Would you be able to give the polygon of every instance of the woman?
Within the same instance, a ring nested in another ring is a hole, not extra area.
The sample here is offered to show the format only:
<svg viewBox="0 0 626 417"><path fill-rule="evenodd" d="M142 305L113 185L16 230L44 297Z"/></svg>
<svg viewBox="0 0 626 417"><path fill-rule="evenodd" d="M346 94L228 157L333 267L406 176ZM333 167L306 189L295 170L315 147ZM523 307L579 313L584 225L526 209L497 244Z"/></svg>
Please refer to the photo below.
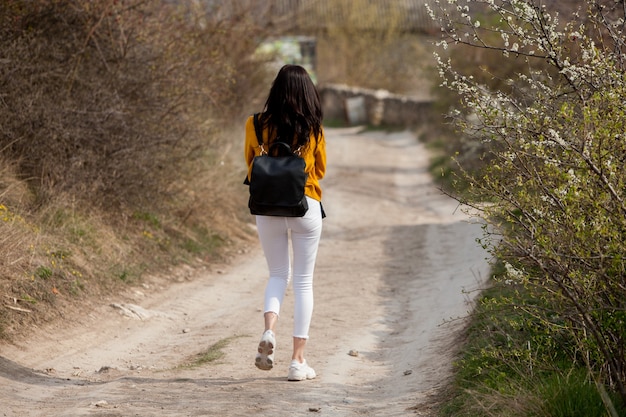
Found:
<svg viewBox="0 0 626 417"><path fill-rule="evenodd" d="M264 318L265 330L259 343L255 364L261 370L271 370L274 363L274 351L276 347L275 330L284 296L291 277L293 281L294 307L293 346L292 359L288 372L288 381L298 381L315 378L315 371L307 364L304 355L313 309L313 274L322 227L323 210L321 204L322 192L318 181L323 178L326 168L325 142L322 125L323 116L318 93L310 77L303 67L295 65L286 65L281 68L272 85L262 113L259 117L265 149L278 138L291 143L292 150L300 149L300 154L305 161L308 177L305 186L305 194L309 208L303 217L256 216L257 229L269 270L269 280L266 286L264 304ZM256 137L252 115L247 120L244 152L250 178L253 159L260 154L260 147ZM293 259L290 263L289 235L291 239Z"/></svg>

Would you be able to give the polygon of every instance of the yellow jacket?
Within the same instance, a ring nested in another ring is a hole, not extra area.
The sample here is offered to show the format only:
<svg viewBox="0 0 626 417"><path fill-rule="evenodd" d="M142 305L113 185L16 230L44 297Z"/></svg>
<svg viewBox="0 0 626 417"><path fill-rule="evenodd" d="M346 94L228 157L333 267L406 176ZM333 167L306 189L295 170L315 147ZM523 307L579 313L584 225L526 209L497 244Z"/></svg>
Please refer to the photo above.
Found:
<svg viewBox="0 0 626 417"><path fill-rule="evenodd" d="M305 161L305 170L308 175L307 181L305 187L305 195L321 202L322 192L319 182L324 176L326 171L326 155L324 134L323 129L319 139L312 135L309 144L302 151L301 155ZM245 158L248 168L248 178L249 180L254 157L260 155L261 150L255 132L253 120L253 116L249 116L246 122L245 129L245 139L244 152ZM263 142L268 143L268 131L263 131Z"/></svg>

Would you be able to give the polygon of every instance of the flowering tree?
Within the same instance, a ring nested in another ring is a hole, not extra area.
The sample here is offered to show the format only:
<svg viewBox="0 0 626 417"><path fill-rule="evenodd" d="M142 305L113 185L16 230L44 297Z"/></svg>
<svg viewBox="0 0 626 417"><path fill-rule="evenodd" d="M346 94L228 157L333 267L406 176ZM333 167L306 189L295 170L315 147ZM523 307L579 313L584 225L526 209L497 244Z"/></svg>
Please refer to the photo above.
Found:
<svg viewBox="0 0 626 417"><path fill-rule="evenodd" d="M465 136L485 144L489 152L489 162L479 173L464 171L470 183L469 198L457 198L478 209L491 224L487 242L496 258L504 262L509 272L508 280L524 286L539 301L520 306L554 334L566 333L572 358L585 363L596 382L610 386L626 401L626 228L626 107L625 42L624 31L626 7L623 1L586 0L581 2L550 2L535 0L435 0L429 8L433 18L439 21L444 35L440 45L444 50L453 45L463 45L500 52L503 60L522 60L525 70L509 76L502 83L510 88L494 89L438 55L443 84L459 94L463 106L453 112Z"/></svg>

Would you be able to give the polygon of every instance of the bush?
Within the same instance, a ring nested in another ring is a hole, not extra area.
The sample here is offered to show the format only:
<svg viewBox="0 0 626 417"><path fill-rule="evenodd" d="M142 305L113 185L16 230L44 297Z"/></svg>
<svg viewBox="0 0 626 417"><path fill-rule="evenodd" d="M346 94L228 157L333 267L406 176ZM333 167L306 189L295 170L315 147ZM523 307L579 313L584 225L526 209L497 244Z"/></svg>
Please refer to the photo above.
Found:
<svg viewBox="0 0 626 417"><path fill-rule="evenodd" d="M522 60L528 68L527 72L510 75L500 87L490 87L476 78L455 70L449 61L440 60L445 85L460 95L465 111L454 111L465 137L485 146L489 163L474 171L464 170L470 196L459 199L478 209L491 224L484 242L498 259L509 266L508 279L523 287L535 302L522 305L524 310L543 325L548 333L558 337L565 332L572 341L571 360L575 365L586 366L595 380L617 392L626 403L626 358L624 351L626 332L626 288L623 282L626 270L623 254L626 250L626 177L622 168L626 153L624 131L626 116L623 106L626 87L623 71L623 35L620 24L626 16L617 3L589 1L565 23L549 7L532 2L509 0L495 3L487 0L473 2L483 7L475 15L466 3L450 1L455 13L442 14L442 27L448 37L441 45L449 41L501 53L503 60ZM542 70L546 62L553 70Z"/></svg>
<svg viewBox="0 0 626 417"><path fill-rule="evenodd" d="M51 318L80 303L81 296L99 294L139 280L147 272L157 274L172 264L210 260L235 237L246 237L242 222L245 207L242 171L235 166L229 150L243 139L243 118L266 90L270 75L253 54L264 33L248 17L251 11L231 1L227 13L171 2L132 0L10 0L0 2L0 79L2 94L0 101L0 291L7 298L9 307L0 311L0 332L7 336L26 330L28 324Z"/></svg>
<svg viewBox="0 0 626 417"><path fill-rule="evenodd" d="M4 132L0 140L0 148L6 157L19 162L17 175L29 184L36 204L44 204L54 195L62 193L108 210L118 210L128 206L157 205L172 198L171 187L190 160L202 156L200 149L213 149L213 154L220 155L220 145L209 141L222 121L238 116L248 96L245 90L255 78L244 75L256 73L251 60L242 58L253 54L255 40L237 34L249 29L236 26L227 29L227 21L199 23L203 15L189 10L163 6L158 2L122 1L16 1L3 2L0 14L2 33L0 44L3 54L0 77L3 81L3 111L0 117Z"/></svg>
<svg viewBox="0 0 626 417"><path fill-rule="evenodd" d="M496 416L519 417L555 417L560 416L613 417L626 415L626 410L618 406L622 403L618 395L606 391L606 387L595 383L583 363L571 362L578 350L575 339L563 324L560 334L555 333L552 326L544 326L543 321L533 314L537 307L547 307L543 301L532 298L531 294L522 286L517 285L506 277L507 271L500 265L495 271L493 286L484 291L473 313L459 357L455 362L456 373L454 382L448 389L444 403L440 410L442 416L492 417ZM606 407L613 407L616 413L610 414Z"/></svg>

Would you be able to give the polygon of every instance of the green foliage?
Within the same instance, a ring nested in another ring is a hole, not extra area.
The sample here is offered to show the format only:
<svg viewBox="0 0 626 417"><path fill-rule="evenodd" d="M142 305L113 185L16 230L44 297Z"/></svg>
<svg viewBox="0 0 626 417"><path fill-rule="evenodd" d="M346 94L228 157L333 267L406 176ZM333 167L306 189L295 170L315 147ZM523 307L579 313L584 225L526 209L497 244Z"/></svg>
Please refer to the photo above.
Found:
<svg viewBox="0 0 626 417"><path fill-rule="evenodd" d="M466 140L478 143L485 153L479 166L466 168L461 164L461 172L470 185L460 200L480 210L490 224L485 241L495 257L507 266L507 280L523 291L517 307L523 314L507 324L495 323L508 336L521 329L532 332L527 338L531 353L544 361L542 349L534 349L532 344L554 350L550 343L558 343L574 368L586 367L594 379L618 393L626 402L626 323L624 319L626 308L625 262L622 255L626 252L626 172L622 169L626 156L626 113L623 100L626 94L622 49L613 47L623 43L623 32L612 23L624 19L625 11L614 4L599 6L595 1L588 1L585 9L571 15L571 21L562 22L550 8L519 0L496 2L478 0L479 14L472 13L466 3L448 2L459 17L457 22L446 21L445 13L442 26L450 41L499 54L504 62L512 60L524 63L526 69L493 82L455 69L454 62L439 60L445 84L460 97L463 109L452 112ZM495 340L506 349L496 349L498 354L523 355L529 353L503 339Z"/></svg>
<svg viewBox="0 0 626 417"><path fill-rule="evenodd" d="M585 366L572 360L578 353L575 340L564 324L559 335L555 334L552 327L543 325L545 318L538 318L534 314L542 300L535 300L525 288L508 280L506 269L499 264L496 269L493 286L484 291L473 313L471 324L467 330L464 346L458 359L455 363L456 373L455 380L440 411L442 416L468 417L507 416L513 417L586 416L610 417L603 395L609 398L609 403L619 410L618 405L621 401L615 392L601 394L605 389L592 381ZM556 314L545 311L544 316L549 317ZM622 410L617 416L626 416L626 410Z"/></svg>
<svg viewBox="0 0 626 417"><path fill-rule="evenodd" d="M538 396L543 399L542 403L539 410L530 414L529 417L611 417L607 411L600 392L597 386L588 379L585 369L578 369L564 375L552 375L545 378L541 382L535 389ZM613 402L619 401L614 395Z"/></svg>

